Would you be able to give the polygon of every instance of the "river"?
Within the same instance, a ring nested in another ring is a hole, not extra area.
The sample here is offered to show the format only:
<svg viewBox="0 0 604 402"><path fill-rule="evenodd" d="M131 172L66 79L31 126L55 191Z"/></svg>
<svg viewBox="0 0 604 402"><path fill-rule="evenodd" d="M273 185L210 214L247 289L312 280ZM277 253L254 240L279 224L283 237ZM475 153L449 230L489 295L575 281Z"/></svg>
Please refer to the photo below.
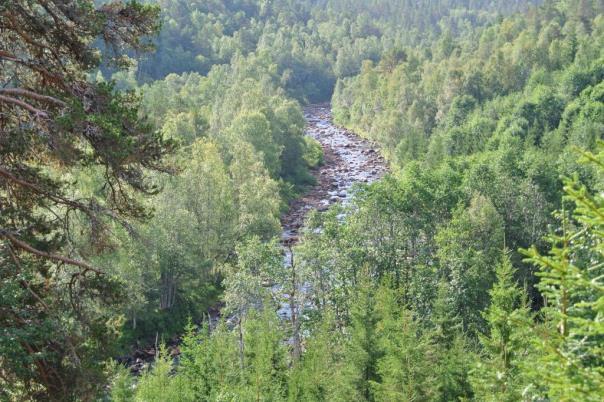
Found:
<svg viewBox="0 0 604 402"><path fill-rule="evenodd" d="M350 200L352 186L356 183L369 183L379 179L387 172L387 166L383 158L372 144L344 128L336 126L333 122L329 104L309 105L303 110L307 123L305 134L317 140L322 145L324 156L324 163L313 172L317 183L302 196L291 203L289 210L281 219L282 229L282 242L285 253L284 263L291 267L291 253L287 250L299 240L299 233L307 213L313 209L325 211L333 204ZM137 350L133 354L117 359L122 363L128 366L133 374L140 374L144 368L154 360L156 352L156 346ZM277 287L273 287L273 291L280 294L282 302L278 312L283 319L291 320L292 315L292 305L287 302L287 297ZM177 360L179 353L180 338L173 338L167 344L168 353ZM212 322L216 322L220 315L220 307L218 306L209 313ZM304 291L303 284L299 290Z"/></svg>
<svg viewBox="0 0 604 402"><path fill-rule="evenodd" d="M287 245L298 242L299 230L304 222L304 218L309 211L313 209L324 211L333 203L344 202L349 199L351 187L356 183L369 183L382 177L387 170L386 164L383 158L372 144L344 128L336 126L333 121L329 103L305 107L304 113L307 123L305 134L317 140L322 145L324 156L324 163L313 173L317 181L316 185L303 196L291 203L288 213L283 216L281 221L283 229L282 241Z"/></svg>
<svg viewBox="0 0 604 402"><path fill-rule="evenodd" d="M313 209L324 211L328 209L330 205L337 203L346 203L352 195L351 190L355 183L370 183L382 177L387 170L385 161L372 144L346 129L334 124L329 104L310 105L304 109L304 115L307 122L305 134L312 137L320 143L323 149L324 163L317 169L313 173L317 181L316 185L301 197L290 204L289 210L282 218L281 222L283 230L281 240L284 250L284 262L285 266L292 268L292 246L298 242L300 229L302 228L306 214ZM273 286L272 290L277 300L281 300L278 310L278 315L283 319L291 321L293 315L295 326L296 304L289 295L283 292L279 286ZM295 292L299 295L307 292L307 284L298 284ZM297 276L292 272L294 278Z"/></svg>

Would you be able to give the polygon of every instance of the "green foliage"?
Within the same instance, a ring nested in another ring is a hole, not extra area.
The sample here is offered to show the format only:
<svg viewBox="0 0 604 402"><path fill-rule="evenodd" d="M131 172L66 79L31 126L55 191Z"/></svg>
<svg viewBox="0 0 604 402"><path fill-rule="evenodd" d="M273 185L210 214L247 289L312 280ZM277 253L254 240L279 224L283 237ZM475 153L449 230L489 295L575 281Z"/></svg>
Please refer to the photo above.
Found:
<svg viewBox="0 0 604 402"><path fill-rule="evenodd" d="M212 401L228 399L229 395L233 395L233 389L240 379L241 373L238 354L236 346L237 342L235 333L228 330L224 322L220 322L216 327L210 328L209 324L204 323L203 327L196 330L194 326L189 326L183 341L178 371L178 375L184 378L184 383L192 392L196 401Z"/></svg>
<svg viewBox="0 0 604 402"><path fill-rule="evenodd" d="M429 400L434 398L435 389L434 384L434 372L430 369L435 364L433 347L430 337L423 333L418 321L413 317L411 312L401 307L397 300L395 291L383 286L377 289L376 313L379 318L376 330L374 342L379 349L381 354L376 363L376 369L380 379L379 383L369 380L372 387L373 400L377 401L410 400Z"/></svg>
<svg viewBox="0 0 604 402"><path fill-rule="evenodd" d="M266 285L271 283L283 268L282 263L282 252L275 239L269 242L262 242L256 236L240 244L236 249L237 260L236 265L225 268L230 271L225 280L225 291L226 311L237 316L241 320L250 311L262 304L269 296Z"/></svg>
<svg viewBox="0 0 604 402"><path fill-rule="evenodd" d="M346 346L345 360L347 365L345 381L342 385L343 391L348 398L364 401L373 400L372 396L371 383L379 381L377 369L377 361L381 354L380 346L376 341L376 328L379 318L376 313L376 302L375 297L377 289L374 289L366 273L359 278L357 289L350 312L350 333L349 340Z"/></svg>
<svg viewBox="0 0 604 402"><path fill-rule="evenodd" d="M333 313L327 312L319 324L307 339L304 352L301 359L293 368L291 372L288 390L288 401L346 401L346 392L343 388L345 373L342 362L343 352L342 337L337 331Z"/></svg>
<svg viewBox="0 0 604 402"><path fill-rule="evenodd" d="M111 391L110 398L112 402L127 402L133 400L135 390L134 389L134 379L131 375L128 369L112 362L107 368L110 374L111 381L109 385Z"/></svg>
<svg viewBox="0 0 604 402"><path fill-rule="evenodd" d="M601 20L590 3L551 2L527 15L511 15L482 28L494 9L480 2L478 14L453 1L440 4L461 7L446 12L437 7L431 17L441 22L437 31L422 23L427 4L412 12L404 3L381 1L363 4L328 1L322 16L309 2L293 7L282 2L229 4L212 14L213 2L198 17L220 21L212 37L246 39L238 44L228 39L205 45L208 77L185 73L144 87L146 105L154 110L163 132L194 146L201 135L216 169L192 171L212 179L211 188L224 195L201 210L214 211L204 227L223 228L224 238L204 237L218 251L206 258L208 265L223 265L226 308L230 323L187 336L176 376L183 378L197 400L289 400L316 401L467 400L488 401L601 399L600 296L599 194L602 175L596 166L579 166L573 158L573 144L592 149L602 134ZM296 186L309 182L306 171L322 162L320 145L301 136L304 123L297 104L287 101L279 87L299 99L313 99L338 77L333 102L337 121L377 142L393 164L393 174L371 185L357 186L351 204L309 215L291 265L286 265L274 235L278 233L279 192L293 195ZM576 202L573 221L567 216L551 257L542 257L551 212L562 205L560 174L576 172L578 181L565 183L568 195ZM532 260L542 265L539 275L518 253L501 250L532 246ZM272 311L276 303L290 314L281 322ZM209 66L226 54L232 55L230 66ZM226 32L222 30L235 9L243 11ZM417 25L400 36L410 14ZM499 11L515 10L516 2ZM587 155L601 164L600 156ZM318 77L307 85L311 73Z"/></svg>
<svg viewBox="0 0 604 402"><path fill-rule="evenodd" d="M480 335L480 341L483 348L483 357L475 366L471 373L471 381L476 400L493 401L515 401L522 400L524 391L527 385L526 374L523 378L523 371L526 362L532 358L530 343L530 330L532 323L530 311L527 305L526 295L513 280L514 270L508 256L504 255L502 262L496 269L497 281L490 291L491 303L484 314L488 327L488 335Z"/></svg>
<svg viewBox="0 0 604 402"><path fill-rule="evenodd" d="M120 276L129 278L130 292L135 295L128 303L124 343L140 337L152 337L158 332L171 336L181 331L189 316L197 323L210 306L216 303L222 274L217 268L230 261L238 244L255 235L267 241L280 231L279 219L286 196L295 196L309 181L308 164L304 159L309 153L303 135L305 122L298 104L285 98L279 89L256 78L257 71L246 72L242 61L230 67L215 67L206 78L196 74L172 75L141 88L145 109L164 136L180 142L183 146L173 163L180 168L179 176L161 180L164 192L149 203L155 210L155 217L147 224L139 227L140 237L133 239L123 238L127 246L118 256L105 257L104 263ZM315 159L321 155L314 147L311 153Z"/></svg>
<svg viewBox="0 0 604 402"><path fill-rule="evenodd" d="M564 112L586 88L598 85L602 79L602 54L601 5L595 5L579 23L573 13L581 6L560 1L553 1L531 13L532 19L520 14L513 15L490 27L465 35L453 35L445 31L439 41L435 41L430 52L424 46L405 48L405 57L393 66L384 69L384 63L363 69L356 77L341 79L337 83L333 99L336 121L379 143L387 157L398 166L403 166L411 160L424 159L426 150L430 150L427 160L438 163L445 157L454 157L484 151L488 145L489 139L505 131L529 145L540 145L546 135L563 127ZM592 146L601 118L597 117L575 132L584 135L581 145Z"/></svg>
<svg viewBox="0 0 604 402"><path fill-rule="evenodd" d="M316 140L311 137L306 136L308 137L304 137L305 147L304 161L310 168L314 168L318 167L323 164L323 150L321 144Z"/></svg>
<svg viewBox="0 0 604 402"><path fill-rule="evenodd" d="M163 354L166 352L161 352L155 361L152 369L144 373L137 383L132 401L139 402L148 402L180 401L184 402L197 400L192 392L190 385L184 376L175 376L171 375L172 368L171 359Z"/></svg>
<svg viewBox="0 0 604 402"><path fill-rule="evenodd" d="M302 1L295 4L289 1L236 0L227 2L195 0L187 3L165 0L154 0L163 10L163 28L156 42L158 50L152 57L138 58L138 79L144 81L163 78L171 73L197 72L205 75L216 65L227 64L238 58L246 58L249 65L252 59L262 58L264 66L271 68L273 81L283 87L289 95L299 100L315 102L328 100L337 78L349 77L358 74L364 60L378 61L386 59L382 64L385 69L404 60L402 46L416 45L439 34L443 25L449 27L449 35L470 35L474 27L484 26L495 21L499 13L507 14L527 8L526 2L495 3L484 0L470 2L459 0L440 0L436 2L422 2L419 8L415 3L384 0L370 2L359 0ZM443 54L450 54L454 46L451 38L441 45Z"/></svg>
<svg viewBox="0 0 604 402"><path fill-rule="evenodd" d="M540 289L546 301L544 312L545 324L541 326L537 346L540 353L539 359L533 362L531 374L536 378L536 391L558 400L568 400L576 398L587 401L598 400L603 397L604 374L602 370L604 356L601 341L604 331L601 320L604 297L602 282L603 250L604 200L600 192L590 192L578 179L568 179L565 183L566 200L574 207L573 220L563 211L560 216L562 227L548 238L552 248L546 256L533 249L524 251L531 261L539 267ZM597 154L584 152L584 159L594 166L600 176L604 170L604 145L600 141Z"/></svg>
<svg viewBox="0 0 604 402"><path fill-rule="evenodd" d="M287 373L286 352L282 342L283 338L278 317L267 308L260 311L252 311L241 330L243 335L241 339L235 331L228 330L224 322L219 323L216 328L202 327L197 332L193 326L189 326L181 348L180 364L174 368L171 359L162 354L157 358L152 367L139 378L134 388L129 390L120 373L115 378L111 396L114 401L122 400L145 401L207 401L240 400L278 401L285 400ZM241 341L243 341L243 359L240 359Z"/></svg>
<svg viewBox="0 0 604 402"><path fill-rule="evenodd" d="M0 400L94 400L109 376L109 399L117 401L430 401L603 400L602 260L604 145L595 152L604 132L604 8L599 0L506 1L474 0L177 1L160 0L164 28L158 37L146 37L158 29L159 7L136 3L79 2L25 1L12 8L0 4L0 132L0 327ZM285 252L278 239L281 216L289 201L315 182L310 172L324 161L320 143L304 135L305 120L299 103L329 100L331 93L335 121L377 143L391 164L391 174L373 184L354 186L350 202L308 215L299 243ZM122 347L184 332L179 355L163 353L136 379L125 368L101 365L120 338ZM207 320L207 309L221 307L222 320ZM138 54L154 41L160 47L153 56ZM586 164L577 163L575 147L583 148ZM91 46L100 35L106 43L99 51ZM181 150L166 159L177 143Z"/></svg>
<svg viewBox="0 0 604 402"><path fill-rule="evenodd" d="M484 325L479 313L487 307L489 299L487 293L494 281L494 271L491 263L497 260L504 243L503 236L503 223L495 208L488 199L480 195L475 195L472 199L469 208L456 210L450 224L438 232L435 240L438 246L438 254L441 265L441 274L447 279L452 297L450 301L462 323L464 329L470 333L474 333Z"/></svg>
<svg viewBox="0 0 604 402"><path fill-rule="evenodd" d="M280 328L279 317L267 307L258 315L254 314L246 324L244 330L244 355L243 376L240 394L240 399L251 398L258 401L276 401L284 399L286 390L287 370L286 350L283 343L284 335Z"/></svg>

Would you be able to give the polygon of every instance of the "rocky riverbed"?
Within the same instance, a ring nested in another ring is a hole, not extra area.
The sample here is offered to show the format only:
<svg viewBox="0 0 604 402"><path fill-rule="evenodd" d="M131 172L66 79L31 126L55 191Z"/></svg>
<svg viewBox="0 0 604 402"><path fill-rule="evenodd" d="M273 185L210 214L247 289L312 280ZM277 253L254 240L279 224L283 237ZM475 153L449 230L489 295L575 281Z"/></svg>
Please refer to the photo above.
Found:
<svg viewBox="0 0 604 402"><path fill-rule="evenodd" d="M326 210L331 204L347 200L350 196L350 189L354 183L369 183L382 177L388 169L383 158L372 144L344 128L336 126L333 122L329 103L305 107L304 113L307 123L306 134L314 138L321 144L324 154L324 163L314 173L318 183L303 196L291 203L289 212L283 216L282 221L283 232L282 241L286 244L297 243L299 231L304 222L304 218L310 210L315 209L322 211Z"/></svg>

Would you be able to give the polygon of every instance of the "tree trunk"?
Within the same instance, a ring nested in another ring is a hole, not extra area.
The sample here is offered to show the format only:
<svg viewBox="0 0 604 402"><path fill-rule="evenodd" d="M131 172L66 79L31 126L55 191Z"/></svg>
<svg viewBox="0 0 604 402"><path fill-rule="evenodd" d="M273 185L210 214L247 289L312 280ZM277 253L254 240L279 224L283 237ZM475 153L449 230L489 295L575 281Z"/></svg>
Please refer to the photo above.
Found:
<svg viewBox="0 0 604 402"><path fill-rule="evenodd" d="M239 351L240 367L242 371L244 368L244 344L242 326L242 318L240 315L238 322L239 342Z"/></svg>
<svg viewBox="0 0 604 402"><path fill-rule="evenodd" d="M161 273L160 280L160 310L166 310L170 309L174 305L175 299L176 289L176 285L173 274L165 271Z"/></svg>
<svg viewBox="0 0 604 402"><path fill-rule="evenodd" d="M293 345L293 358L294 362L298 361L301 355L301 343L299 330L298 309L296 298L297 282L297 278L295 266L294 261L294 255L290 245L289 249L291 257L291 287L289 299L291 318L292 331Z"/></svg>

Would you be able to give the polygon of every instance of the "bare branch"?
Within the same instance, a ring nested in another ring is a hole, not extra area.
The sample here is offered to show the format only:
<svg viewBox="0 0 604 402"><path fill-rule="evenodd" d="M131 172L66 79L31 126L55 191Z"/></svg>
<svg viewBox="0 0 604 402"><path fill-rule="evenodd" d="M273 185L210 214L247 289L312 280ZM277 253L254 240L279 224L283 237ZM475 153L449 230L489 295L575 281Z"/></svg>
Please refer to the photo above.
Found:
<svg viewBox="0 0 604 402"><path fill-rule="evenodd" d="M27 281L21 278L20 283L47 311L49 310L48 306L36 292L34 292ZM8 249L11 256L15 264L21 272L23 271L21 267L18 259L14 251L13 252L13 248L12 244L8 244Z"/></svg>
<svg viewBox="0 0 604 402"><path fill-rule="evenodd" d="M26 89L20 88L4 88L0 89L0 93L9 94L15 96L21 96L26 97L40 101L45 102L56 104L65 107L66 103L59 99L50 96L38 94L38 93Z"/></svg>
<svg viewBox="0 0 604 402"><path fill-rule="evenodd" d="M0 51L0 58L2 58L9 61L18 62L20 61L17 57L5 51L1 50Z"/></svg>
<svg viewBox="0 0 604 402"><path fill-rule="evenodd" d="M10 173L9 171L1 167L0 168L0 176L1 176L24 187L26 187L38 193L46 195L52 197L48 192L29 182L19 178Z"/></svg>
<svg viewBox="0 0 604 402"><path fill-rule="evenodd" d="M27 110L32 113L37 117L48 118L48 114L42 110L38 109L31 105L18 99L2 95L0 95L0 102L11 103L16 105Z"/></svg>
<svg viewBox="0 0 604 402"><path fill-rule="evenodd" d="M52 73L40 65L32 62L21 59L12 54L2 50L0 50L0 59L7 60L18 64L38 73L48 80L48 82L54 84L60 88L68 92L72 92L67 87L64 82L64 78L60 74Z"/></svg>

